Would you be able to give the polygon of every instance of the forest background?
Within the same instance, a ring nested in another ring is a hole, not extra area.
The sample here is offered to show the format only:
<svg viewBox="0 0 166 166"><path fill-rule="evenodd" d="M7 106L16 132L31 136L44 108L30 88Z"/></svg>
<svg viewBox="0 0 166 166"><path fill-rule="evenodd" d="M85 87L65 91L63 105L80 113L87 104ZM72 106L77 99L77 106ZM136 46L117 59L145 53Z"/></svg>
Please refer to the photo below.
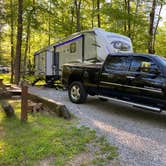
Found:
<svg viewBox="0 0 166 166"><path fill-rule="evenodd" d="M154 53L159 55L166 56L166 0L0 0L0 65L6 65L11 66L12 73L11 82L18 83L22 75L19 73L25 73L26 67L33 64L33 54L38 50L51 44L56 42L73 33L93 28L94 27L99 27L111 32L122 34L130 37L133 43L134 52L150 53Z"/></svg>

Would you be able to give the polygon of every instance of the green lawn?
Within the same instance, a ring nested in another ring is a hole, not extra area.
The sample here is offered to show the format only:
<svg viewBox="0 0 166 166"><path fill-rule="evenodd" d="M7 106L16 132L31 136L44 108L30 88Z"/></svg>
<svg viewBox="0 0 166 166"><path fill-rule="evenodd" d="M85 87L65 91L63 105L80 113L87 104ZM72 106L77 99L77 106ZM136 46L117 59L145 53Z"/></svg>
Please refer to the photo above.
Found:
<svg viewBox="0 0 166 166"><path fill-rule="evenodd" d="M6 73L8 74L0 74L0 79L4 79L3 82L5 84L10 84L10 73ZM35 79L35 76L29 76L27 75L25 79L26 80L31 84ZM45 83L45 81L43 80L39 81L35 84L38 85L44 85Z"/></svg>
<svg viewBox="0 0 166 166"><path fill-rule="evenodd" d="M26 80L31 84L35 81L36 77L34 76L32 76L26 75L25 80ZM46 83L43 77L43 80L38 81L35 85L44 85Z"/></svg>
<svg viewBox="0 0 166 166"><path fill-rule="evenodd" d="M86 154L93 154L89 155L89 159L81 161L80 165L104 165L112 160L118 156L117 149L116 147L109 145L107 141L102 137L100 138L96 137L95 131L93 131L86 127L76 128L77 120L73 118L73 120L69 121L44 113L45 114L37 113L28 115L28 122L22 124L19 119L20 115L20 101L8 101L15 107L16 116L12 118L8 119L0 107L0 165L13 165L11 166L26 165L31 166L39 165L45 161L48 165L54 165L58 166L69 165L77 160L81 155ZM91 152L91 145L96 149L95 152Z"/></svg>
<svg viewBox="0 0 166 166"><path fill-rule="evenodd" d="M10 74L8 73L6 74L0 74L0 79L4 79L3 82L5 84L10 84Z"/></svg>

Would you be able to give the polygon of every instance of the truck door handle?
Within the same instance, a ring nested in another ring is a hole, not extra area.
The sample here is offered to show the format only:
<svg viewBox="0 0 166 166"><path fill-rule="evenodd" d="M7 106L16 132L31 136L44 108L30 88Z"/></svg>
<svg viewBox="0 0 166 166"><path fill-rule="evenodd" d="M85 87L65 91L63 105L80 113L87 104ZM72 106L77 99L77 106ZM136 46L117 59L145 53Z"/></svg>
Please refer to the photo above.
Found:
<svg viewBox="0 0 166 166"><path fill-rule="evenodd" d="M135 77L133 76L126 76L126 78L131 79L135 79Z"/></svg>

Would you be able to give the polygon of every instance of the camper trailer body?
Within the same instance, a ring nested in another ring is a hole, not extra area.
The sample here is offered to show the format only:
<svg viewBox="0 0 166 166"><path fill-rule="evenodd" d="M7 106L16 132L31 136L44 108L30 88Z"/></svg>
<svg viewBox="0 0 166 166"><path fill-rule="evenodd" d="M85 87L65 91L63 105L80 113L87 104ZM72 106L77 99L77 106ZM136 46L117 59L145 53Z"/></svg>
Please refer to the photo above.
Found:
<svg viewBox="0 0 166 166"><path fill-rule="evenodd" d="M93 28L95 29L89 31L85 31L73 34L57 43L51 45L46 48L39 51L35 53L35 75L39 76L37 75L45 76L47 84L48 83L52 83L56 80L60 79L63 64L71 62L87 62L104 61L108 54L119 52L129 52L129 53L133 52L132 44L130 38L129 38L125 36L110 32L107 32L99 28Z"/></svg>

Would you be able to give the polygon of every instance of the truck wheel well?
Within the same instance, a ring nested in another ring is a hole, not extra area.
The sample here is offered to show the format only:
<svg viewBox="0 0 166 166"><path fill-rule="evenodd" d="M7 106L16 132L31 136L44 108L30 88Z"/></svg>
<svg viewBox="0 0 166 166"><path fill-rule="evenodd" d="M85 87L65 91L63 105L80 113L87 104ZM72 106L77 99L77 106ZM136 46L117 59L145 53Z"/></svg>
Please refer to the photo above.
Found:
<svg viewBox="0 0 166 166"><path fill-rule="evenodd" d="M76 81L83 82L81 78L81 76L71 75L73 76L70 76L68 83L69 86L72 82Z"/></svg>

